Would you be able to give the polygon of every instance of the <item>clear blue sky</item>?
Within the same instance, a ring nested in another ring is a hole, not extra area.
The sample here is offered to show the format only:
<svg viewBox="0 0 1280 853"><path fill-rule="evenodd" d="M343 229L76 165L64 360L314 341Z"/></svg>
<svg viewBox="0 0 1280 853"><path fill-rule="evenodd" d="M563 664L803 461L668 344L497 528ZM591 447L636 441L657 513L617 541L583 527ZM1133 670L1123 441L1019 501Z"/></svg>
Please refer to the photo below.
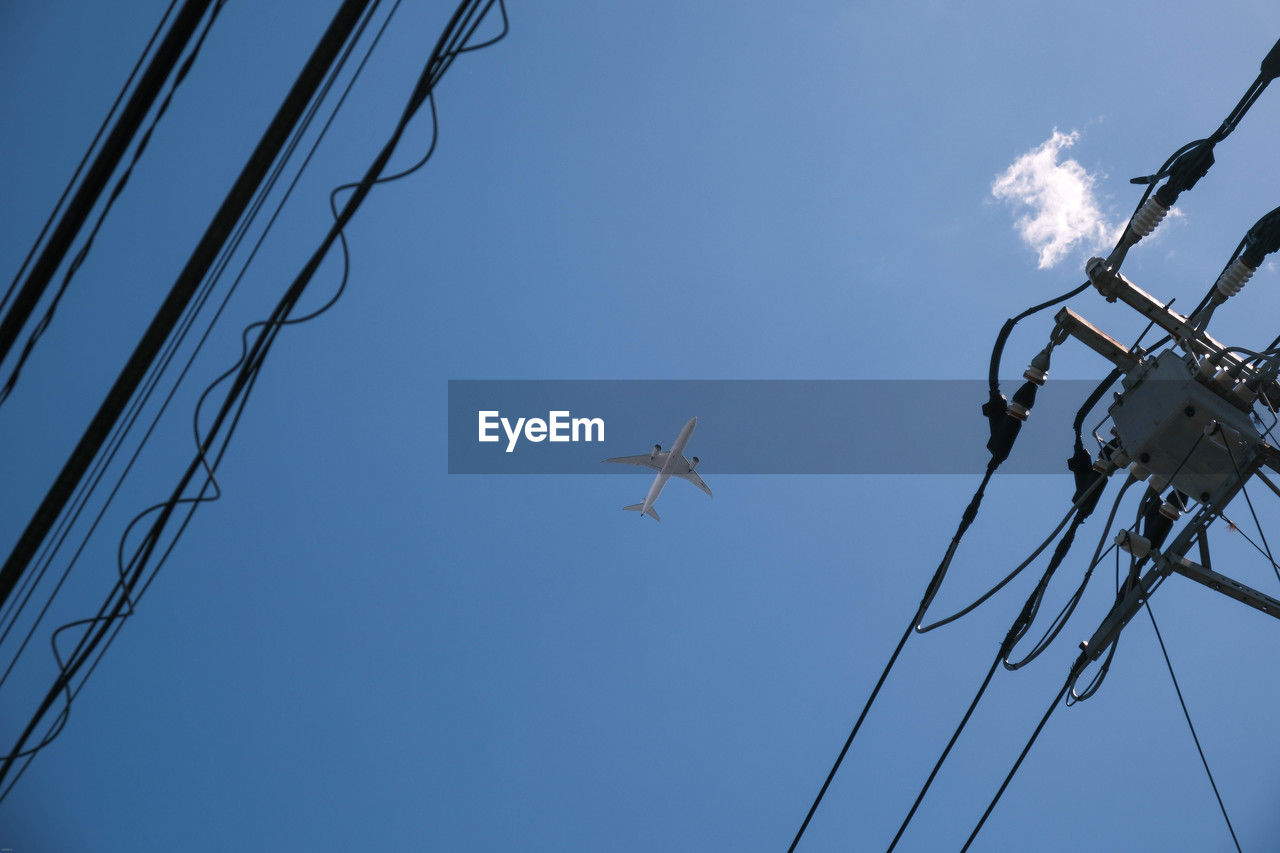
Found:
<svg viewBox="0 0 1280 853"><path fill-rule="evenodd" d="M203 508L74 708L66 732L36 760L0 811L0 845L19 851L309 850L784 850L944 549L976 476L707 476L715 500L677 483L662 494L660 526L618 511L648 484L639 476L450 476L445 472L448 379L979 379L1003 318L1080 283L1085 246L1045 269L1014 227L1019 212L990 194L995 178L1058 131L1080 136L1059 154L1091 175L1101 216L1121 223L1139 195L1126 181L1219 125L1280 33L1280 13L1271 2L1185 3L510 3L510 37L457 62L438 90L441 136L436 158L415 177L374 190L348 231L353 261L347 294L325 317L280 335L219 476L224 499ZM6 551L99 402L337 4L229 2L0 419L0 540ZM1227 850L1230 845L1147 622L1128 627L1107 684L1095 700L1057 713L980 837L981 850ZM15 270L166 4L163 0L110 4L56 0L0 6L1 271ZM189 455L193 398L236 357L238 328L267 312L327 226L327 188L359 176L389 131L453 4L407 0L171 412L74 577L65 618L83 615L112 578L115 541L131 514L166 495ZM1024 598L1030 577L965 621L911 642L806 837L805 850L876 850L886 846ZM1280 833L1275 669L1280 623L1176 577L1153 600L1201 737L1245 850L1269 850ZM1194 305L1249 226L1279 201L1280 91L1268 91L1217 154L1218 163L1152 241L1131 253L1125 272L1151 293ZM1056 647L1025 671L1000 673L899 849L957 850L1062 680L1076 650L1111 604L1109 567ZM968 600L1024 556L1066 508L1072 485L1062 476L998 476L937 604L940 613ZM1220 339L1256 348L1276 336L1276 271L1266 269L1214 319ZM1216 567L1273 593L1277 582L1251 548L1216 530ZM1085 293L1073 305L1122 340L1141 329L1126 310ZM1108 366L1076 345L1056 352L1053 377L1092 378ZM1005 373L1016 375L1048 333L1039 317L1011 339ZM1070 448L1069 424L1032 420L1020 440ZM1049 594L1054 611L1084 567L1077 552ZM395 162L413 162L430 128L413 125ZM712 465L716 425L704 423L691 449ZM337 278L331 261L303 304L319 305ZM911 411L867 412L869 418L931 418L927 400ZM11 698L0 712L6 731L25 711ZM1277 520L1275 500L1257 494L1263 524ZM678 421L651 438L669 443Z"/></svg>

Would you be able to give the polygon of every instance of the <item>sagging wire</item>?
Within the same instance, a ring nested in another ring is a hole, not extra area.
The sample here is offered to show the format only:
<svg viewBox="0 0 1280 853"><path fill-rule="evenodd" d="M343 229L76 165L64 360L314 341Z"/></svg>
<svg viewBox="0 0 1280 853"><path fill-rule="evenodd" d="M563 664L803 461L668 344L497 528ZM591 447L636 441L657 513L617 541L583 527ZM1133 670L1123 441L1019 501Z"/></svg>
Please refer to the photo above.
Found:
<svg viewBox="0 0 1280 853"><path fill-rule="evenodd" d="M212 477L225 452L267 351L281 327L302 319L288 316L326 254L388 163L410 119L432 93L434 87L459 53L494 43L506 35L508 24L504 0L489 0L485 3L465 2L458 7L432 53L409 102L389 140L344 205L331 229L267 320L251 325L260 329L257 340L241 360L238 374L214 420L201 440L197 452L171 496L163 505L131 562L127 584L119 587L121 597L112 606L110 597L93 624L99 626L95 632L86 631L54 685L14 749L0 764L0 779L5 775L37 724L79 668L90 657L101 640L119 620L155 549L160 535L177 506L189 505L187 516L156 567L168 556L197 505L207 500L202 494L209 485L217 486ZM483 45L467 44L496 2L502 10L503 27L501 33ZM196 497L182 497L198 470L206 471L205 481ZM210 453L229 414L232 422L211 462ZM395 177L403 177L426 163L425 158ZM246 343L250 329L246 329L241 342Z"/></svg>
<svg viewBox="0 0 1280 853"><path fill-rule="evenodd" d="M172 14L179 0L171 1L139 56L94 136L89 144L20 266L12 281L0 299L0 315L2 315L9 301L40 247L94 151L120 106L144 62Z"/></svg>
<svg viewBox="0 0 1280 853"><path fill-rule="evenodd" d="M88 256L96 237L117 199L121 194L148 145L153 133L169 107L175 94L187 76L226 0L217 0L194 46L178 69L167 95L160 105L134 151L131 161L121 174L81 247L68 266L59 285L41 318L31 331L8 377L0 388L0 407L7 400L15 387L22 369L42 336L51 323L58 306L72 279Z"/></svg>
<svg viewBox="0 0 1280 853"><path fill-rule="evenodd" d="M196 456L169 500L164 505L129 565L128 581L118 585L121 595L112 608L108 599L99 617L88 621L102 627L91 637L87 631L60 672L59 679L18 744L18 753L60 690L91 655L103 636L113 629L108 645L118 632L126 607L133 607L131 593L141 579L170 516L179 504L188 504L188 513L139 592L144 592L186 528L197 505L205 501L204 491L211 486L218 488L213 477L239 421L270 342L281 327L316 316L318 311L301 318L291 318L287 315L334 240L373 184L377 181L408 122L457 55L499 41L509 30L505 6L497 0L502 10L502 33L482 44L469 44L471 38L495 2L461 4L444 32L393 135L341 211L325 239L277 307L270 320L256 326L262 329L214 423L200 442ZM197 496L182 497L196 470L204 470L207 474ZM212 460L210 456L218 431L229 413L233 413L229 428ZM425 157L414 166L382 181L403 177L427 162ZM0 767L1 779L16 756L11 753ZM100 652L89 669L90 674L102 657ZM156 511L151 507L139 516ZM344 260L344 273L350 265ZM241 340L247 342L247 329Z"/></svg>
<svg viewBox="0 0 1280 853"><path fill-rule="evenodd" d="M259 213L343 69L379 5L376 0L354 30L354 35L338 58L246 214L203 285L200 294L171 339L138 396L132 402L127 416L117 428L106 452L95 463L95 469L81 487L73 505L73 511L64 518L39 557L40 570L24 576L25 595L21 587L13 600L20 600L0 635L1 647L67 537L150 398ZM0 677L0 688L4 684L122 486L231 299L351 91L400 4L398 0L379 29L288 187L203 333L110 492L4 673Z"/></svg>

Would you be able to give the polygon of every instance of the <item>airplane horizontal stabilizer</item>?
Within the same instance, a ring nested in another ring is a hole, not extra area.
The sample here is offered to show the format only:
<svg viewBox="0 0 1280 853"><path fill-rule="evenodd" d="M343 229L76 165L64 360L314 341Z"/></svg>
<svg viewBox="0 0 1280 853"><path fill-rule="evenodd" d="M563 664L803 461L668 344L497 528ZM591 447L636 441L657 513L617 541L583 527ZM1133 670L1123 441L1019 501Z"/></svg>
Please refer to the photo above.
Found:
<svg viewBox="0 0 1280 853"><path fill-rule="evenodd" d="M643 503L626 506L624 507L624 511L632 511L641 512L643 509ZM651 506L646 514L655 519L655 521L660 521L660 517L654 508Z"/></svg>

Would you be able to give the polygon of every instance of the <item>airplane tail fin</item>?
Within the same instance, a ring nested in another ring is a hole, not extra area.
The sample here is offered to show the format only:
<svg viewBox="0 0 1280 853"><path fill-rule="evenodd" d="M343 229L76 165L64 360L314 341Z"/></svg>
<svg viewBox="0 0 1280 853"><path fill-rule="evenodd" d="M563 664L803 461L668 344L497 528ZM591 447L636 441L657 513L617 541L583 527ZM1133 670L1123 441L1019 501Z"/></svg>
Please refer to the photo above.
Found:
<svg viewBox="0 0 1280 853"><path fill-rule="evenodd" d="M641 512L643 509L643 503L626 506L627 507L622 508L626 511L632 511ZM660 517L654 508L651 506L646 514L655 519L655 521L660 521Z"/></svg>

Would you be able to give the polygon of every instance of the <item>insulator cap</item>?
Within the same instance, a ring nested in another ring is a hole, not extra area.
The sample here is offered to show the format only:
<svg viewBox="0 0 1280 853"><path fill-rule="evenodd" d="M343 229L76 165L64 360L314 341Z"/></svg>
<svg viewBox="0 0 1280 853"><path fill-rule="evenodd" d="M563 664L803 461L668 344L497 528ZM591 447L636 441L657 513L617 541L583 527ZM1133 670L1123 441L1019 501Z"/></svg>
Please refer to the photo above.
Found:
<svg viewBox="0 0 1280 853"><path fill-rule="evenodd" d="M1143 536L1126 529L1118 532L1115 538L1116 545L1121 549L1141 559L1151 553L1152 547L1150 540Z"/></svg>
<svg viewBox="0 0 1280 853"><path fill-rule="evenodd" d="M1219 277L1215 283L1214 288L1217 301L1221 302L1239 293L1243 287L1255 272L1256 268L1250 265L1241 257L1235 259Z"/></svg>
<svg viewBox="0 0 1280 853"><path fill-rule="evenodd" d="M1135 236L1134 242L1150 235L1168 213L1169 207L1161 202L1159 198L1153 195L1143 205L1130 222L1130 227Z"/></svg>

